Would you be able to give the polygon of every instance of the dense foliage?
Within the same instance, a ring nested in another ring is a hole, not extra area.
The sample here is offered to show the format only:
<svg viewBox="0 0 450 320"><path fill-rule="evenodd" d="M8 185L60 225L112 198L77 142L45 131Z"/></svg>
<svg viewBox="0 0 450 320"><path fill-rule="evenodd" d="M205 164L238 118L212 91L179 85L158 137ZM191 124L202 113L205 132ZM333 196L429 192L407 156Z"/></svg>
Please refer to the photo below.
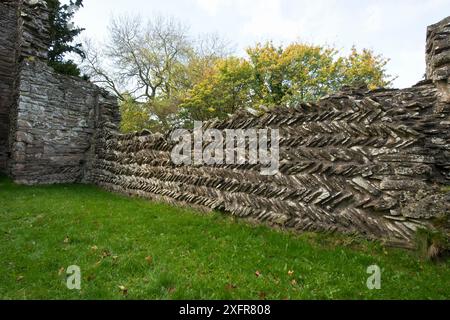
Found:
<svg viewBox="0 0 450 320"><path fill-rule="evenodd" d="M76 76L80 76L80 71L76 63L72 60L66 60L65 58L66 54L73 53L83 57L85 56L80 43L74 43L74 39L85 29L74 27L71 21L77 9L83 6L83 0L70 0L69 4L63 4L58 0L46 0L49 11L49 26L50 44L48 56L49 63L57 72L68 75Z"/></svg>
<svg viewBox="0 0 450 320"><path fill-rule="evenodd" d="M258 109L262 107L271 108L282 105L292 105L303 102L308 102L316 100L347 85L364 84L373 89L390 85L389 79L384 68L388 61L368 50L358 52L354 47L348 57L340 57L335 49L298 43L294 43L284 48L274 46L271 42L264 45L258 45L247 50L248 58L230 58L218 60L200 82L196 84L187 93L181 105L182 113L188 120L206 120L214 117L223 118L241 108L249 108Z"/></svg>

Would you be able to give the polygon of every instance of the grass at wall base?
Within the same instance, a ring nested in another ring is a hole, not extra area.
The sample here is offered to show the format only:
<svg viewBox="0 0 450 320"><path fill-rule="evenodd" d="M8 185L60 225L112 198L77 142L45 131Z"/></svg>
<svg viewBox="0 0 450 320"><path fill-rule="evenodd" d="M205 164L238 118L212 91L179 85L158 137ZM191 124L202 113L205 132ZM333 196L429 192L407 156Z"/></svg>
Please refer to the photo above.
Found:
<svg viewBox="0 0 450 320"><path fill-rule="evenodd" d="M450 299L450 261L431 262L419 258L415 252L384 247L380 244L338 235L304 234L296 235L270 229L263 226L253 226L220 214L205 214L139 199L128 198L103 191L93 186L73 185L28 187L16 185L6 178L0 178L0 299ZM81 268L81 290L68 290L66 268L75 264ZM367 267L377 264L382 270L380 290L368 290L367 285Z"/></svg>

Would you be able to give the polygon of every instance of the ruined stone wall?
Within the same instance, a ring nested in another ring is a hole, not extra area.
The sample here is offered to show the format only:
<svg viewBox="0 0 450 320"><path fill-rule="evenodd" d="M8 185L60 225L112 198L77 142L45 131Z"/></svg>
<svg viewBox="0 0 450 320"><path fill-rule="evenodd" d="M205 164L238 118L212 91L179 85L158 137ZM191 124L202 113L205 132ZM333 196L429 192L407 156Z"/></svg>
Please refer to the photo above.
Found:
<svg viewBox="0 0 450 320"><path fill-rule="evenodd" d="M57 74L46 62L49 41L48 32L48 11L43 0L6 1L2 0L0 4L7 14L0 19L7 21L6 29L12 32L2 32L0 39L0 48L6 48L0 58L1 99L5 102L0 105L0 117L3 121L0 130L2 146L0 150L0 164L16 182L26 184L55 183L68 183L82 180L92 143L93 135L99 123L106 121L118 123L120 117L118 111L116 99L95 85L81 79ZM5 70L6 77L2 76L1 70ZM10 156L5 159L6 152Z"/></svg>
<svg viewBox="0 0 450 320"><path fill-rule="evenodd" d="M17 0L14 2L18 3L19 12L18 31L18 42L20 58L33 57L40 60L46 60L48 55L49 37L49 24L48 26L49 13L47 9L45 0Z"/></svg>
<svg viewBox="0 0 450 320"><path fill-rule="evenodd" d="M434 81L443 81L447 82L450 78L450 17L449 17L427 28L427 46L426 50L427 70L427 78Z"/></svg>
<svg viewBox="0 0 450 320"><path fill-rule="evenodd" d="M450 16L441 21L428 27L427 30L426 53L426 76L428 80L433 82L437 89L438 102L435 109L435 113L448 114L450 102ZM450 176L450 149L450 142L448 139L434 140L442 144L441 162L444 174L448 180ZM443 131L450 132L450 119L447 118L443 123Z"/></svg>
<svg viewBox="0 0 450 320"><path fill-rule="evenodd" d="M7 166L8 154L10 154L9 141L9 132L15 132L14 126L16 121L14 112L12 112L17 98L17 89L19 85L18 77L19 67L23 59L34 58L32 59L44 60L47 58L48 36L48 13L44 1L12 0L0 0L0 25L1 29L0 38L0 171L7 171Z"/></svg>
<svg viewBox="0 0 450 320"><path fill-rule="evenodd" d="M362 234L368 238L382 239L391 244L410 246L418 228L431 228L436 220L450 219L450 196L441 192L442 185L450 184L450 113L449 65L449 17L429 28L427 36L427 79L410 88L401 90L379 90L373 91L350 89L325 98L314 104L306 104L293 108L281 108L257 117L247 114L239 114L227 121L207 123L204 128L229 129L269 128L280 130L280 172L275 176L260 175L260 167L252 165L174 166L170 154L176 143L169 140L170 134L154 135L147 132L123 135L108 129L97 133L95 155L86 179L112 191L206 209L220 210L236 216L293 230L324 231Z"/></svg>
<svg viewBox="0 0 450 320"><path fill-rule="evenodd" d="M425 82L416 87L404 90L354 91L343 92L324 99L316 104L301 105L296 108L282 108L258 117L240 114L227 121L207 124L204 128L231 129L262 128L268 127L280 129L281 138L280 151L281 169L277 176L262 176L257 165L229 165L177 167L172 164L170 153L175 144L169 140L169 135L153 135L146 133L122 135L107 130L99 134L95 160L88 180L114 191L180 204L188 204L204 208L222 210L233 215L297 230L322 231L333 231L362 234L370 238L384 239L393 244L409 244L416 229L428 225L432 219L445 214L446 206L443 198L436 198L434 207L424 211L414 205L438 193L438 183L448 183L448 154L444 153L450 141L450 135L446 123L449 119L449 108L438 114L435 109L438 103L437 88L432 82Z"/></svg>
<svg viewBox="0 0 450 320"><path fill-rule="evenodd" d="M82 179L87 154L91 146L93 136L97 123L97 116L105 101L111 100L115 103L115 98L108 95L93 84L74 77L63 76L55 73L45 62L24 60L19 76L20 84L17 104L13 111L17 115L15 123L14 133L11 137L11 158L9 162L10 175L14 178L16 182L27 184L76 182Z"/></svg>
<svg viewBox="0 0 450 320"><path fill-rule="evenodd" d="M15 1L1 1L0 4L0 172L6 170L6 163L8 147L9 117L9 113L12 102L14 83L16 73L16 69L17 52L16 48L17 40L17 33L18 9Z"/></svg>

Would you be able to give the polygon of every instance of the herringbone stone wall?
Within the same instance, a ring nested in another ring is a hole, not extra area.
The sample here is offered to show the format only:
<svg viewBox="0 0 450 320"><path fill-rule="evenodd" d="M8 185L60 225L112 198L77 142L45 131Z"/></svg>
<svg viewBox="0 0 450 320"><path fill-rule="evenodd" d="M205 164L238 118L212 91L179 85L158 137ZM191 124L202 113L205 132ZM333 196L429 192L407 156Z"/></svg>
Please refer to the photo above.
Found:
<svg viewBox="0 0 450 320"><path fill-rule="evenodd" d="M392 244L406 246L411 243L417 228L430 227L432 221L449 213L448 197L439 193L440 184L449 182L449 149L450 133L448 129L449 109L447 105L444 111L437 112L441 104L436 86L430 81L425 81L412 88L401 90L382 90L372 91L351 89L323 99L317 103L300 105L295 108L280 108L260 116L238 114L228 121L207 123L204 128L230 129L271 128L280 129L280 173L274 176L261 176L259 167L254 165L174 166L169 155L175 144L169 138L171 134L155 135L146 132L122 135L107 129L98 133L95 156L88 180L114 191L179 204L187 204L202 208L221 210L233 215L296 230L340 232L361 234L369 238L382 239ZM431 205L426 209L419 207L418 203Z"/></svg>

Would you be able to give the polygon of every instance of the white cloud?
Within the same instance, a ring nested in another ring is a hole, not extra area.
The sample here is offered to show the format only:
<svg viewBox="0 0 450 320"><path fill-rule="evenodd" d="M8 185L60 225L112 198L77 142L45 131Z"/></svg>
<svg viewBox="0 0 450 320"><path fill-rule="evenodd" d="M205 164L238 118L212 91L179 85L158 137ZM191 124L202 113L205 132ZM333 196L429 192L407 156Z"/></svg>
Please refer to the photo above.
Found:
<svg viewBox="0 0 450 320"><path fill-rule="evenodd" d="M242 18L242 24L241 31L243 36L257 38L268 38L280 41L291 41L300 40L318 43L328 43L333 42L336 38L340 29L346 25L342 15L342 2L335 0L317 0L313 1L305 0L261 0L257 1L251 0L231 0L234 4L235 9Z"/></svg>
<svg viewBox="0 0 450 320"><path fill-rule="evenodd" d="M348 0L185 0L170 0L166 1L156 0L97 0L86 2L85 7L76 14L75 24L86 28L85 36L102 40L107 35L108 13L120 13L125 12L138 13L150 18L154 12L159 12L187 20L196 33L209 32L217 32L236 44L239 54L244 54L244 49L258 41L272 39L277 44L286 44L297 40L320 44L332 45L346 53L354 43L359 48L369 48L391 59L387 67L389 72L400 76L395 85L402 87L413 83L420 79L424 72L425 30L427 25L438 22L450 13L450 0L374 0L370 1ZM106 14L99 15L98 12L104 12L108 8Z"/></svg>
<svg viewBox="0 0 450 320"><path fill-rule="evenodd" d="M262 36L277 39L283 39L281 40L292 39L298 37L302 28L301 20L293 20L284 16L281 5L281 0L261 0L256 3L253 2L251 6L249 1L244 1L245 6L243 9L241 3L241 13L247 16L247 20L243 25L242 32L247 35L258 37Z"/></svg>
<svg viewBox="0 0 450 320"><path fill-rule="evenodd" d="M380 7L376 5L371 5L366 9L365 16L366 20L364 24L364 27L366 31L371 32L376 32L381 30L382 28L383 13Z"/></svg>
<svg viewBox="0 0 450 320"><path fill-rule="evenodd" d="M202 9L208 14L211 16L213 16L217 15L218 12L221 7L222 6L227 2L223 0L197 0L197 3L200 7Z"/></svg>

